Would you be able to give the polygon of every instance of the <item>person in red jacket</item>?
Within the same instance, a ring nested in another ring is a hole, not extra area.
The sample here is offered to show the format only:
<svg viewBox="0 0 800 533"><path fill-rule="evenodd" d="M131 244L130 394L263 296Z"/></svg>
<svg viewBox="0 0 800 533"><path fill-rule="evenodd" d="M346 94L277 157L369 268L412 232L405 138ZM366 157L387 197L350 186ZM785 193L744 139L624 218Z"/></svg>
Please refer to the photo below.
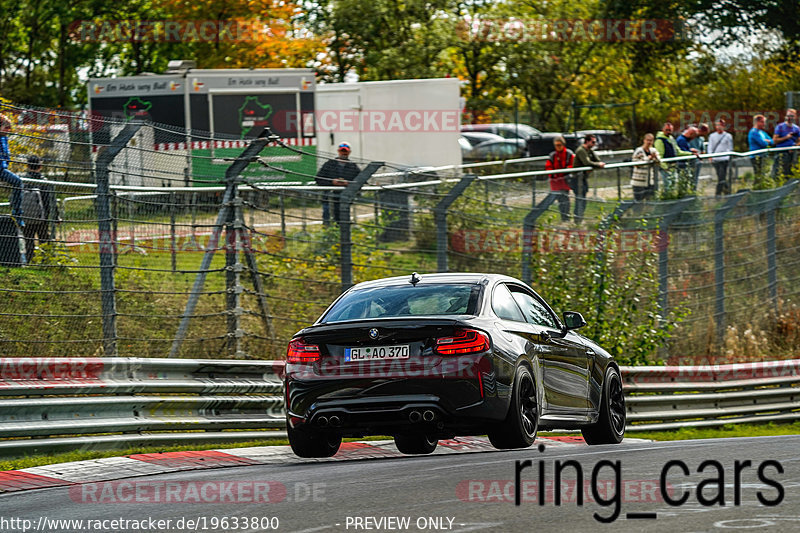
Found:
<svg viewBox="0 0 800 533"><path fill-rule="evenodd" d="M566 173L554 173L549 176L550 189L554 192L558 193L557 198L562 221L569 221L570 217L570 205L569 194L570 188L567 182ZM555 170L572 168L574 161L574 154L570 149L566 148L566 144L563 136L559 136L554 139L554 144L555 150L549 154L545 167L546 170Z"/></svg>

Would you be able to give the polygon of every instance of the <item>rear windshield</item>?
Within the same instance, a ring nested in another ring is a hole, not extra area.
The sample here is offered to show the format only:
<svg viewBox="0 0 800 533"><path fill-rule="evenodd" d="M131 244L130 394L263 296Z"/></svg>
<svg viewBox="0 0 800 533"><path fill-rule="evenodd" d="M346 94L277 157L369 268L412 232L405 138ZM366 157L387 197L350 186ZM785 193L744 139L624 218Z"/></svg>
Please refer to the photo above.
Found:
<svg viewBox="0 0 800 533"><path fill-rule="evenodd" d="M408 285L374 288L367 288L350 292L339 300L320 321L324 323L363 319L440 315L476 315L480 290L480 285L468 284L461 285L453 284L421 285L416 286Z"/></svg>

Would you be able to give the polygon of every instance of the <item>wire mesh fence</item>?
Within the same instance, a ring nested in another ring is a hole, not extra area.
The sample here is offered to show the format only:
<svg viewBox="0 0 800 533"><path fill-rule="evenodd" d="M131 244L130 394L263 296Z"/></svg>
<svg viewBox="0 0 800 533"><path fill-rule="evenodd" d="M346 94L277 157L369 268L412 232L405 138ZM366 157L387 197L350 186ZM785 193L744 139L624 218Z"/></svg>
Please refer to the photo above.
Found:
<svg viewBox="0 0 800 533"><path fill-rule="evenodd" d="M601 154L608 166L591 173L585 204L569 192L551 191L542 158L487 163L460 168L408 169L396 164L353 160L358 169L346 186L319 185L318 170L334 157L290 140L267 136L233 139L158 125L7 106L1 112L10 119L10 170L24 179L22 215L0 217L0 295L0 350L12 356L130 356L214 358L279 358L294 332L314 321L343 289L368 279L440 271L502 272L528 281L559 310L580 310L590 323L585 332L626 362L640 363L667 356L673 362L697 362L696 356L725 361L791 354L798 344L797 278L800 189L792 178L770 176L769 161L761 173L753 173L752 157L734 155L728 176L733 194L714 195L718 179L709 162L700 159L697 177L684 171L687 194L672 200L633 201L630 150ZM0 212L12 213L12 187L0 189Z"/></svg>

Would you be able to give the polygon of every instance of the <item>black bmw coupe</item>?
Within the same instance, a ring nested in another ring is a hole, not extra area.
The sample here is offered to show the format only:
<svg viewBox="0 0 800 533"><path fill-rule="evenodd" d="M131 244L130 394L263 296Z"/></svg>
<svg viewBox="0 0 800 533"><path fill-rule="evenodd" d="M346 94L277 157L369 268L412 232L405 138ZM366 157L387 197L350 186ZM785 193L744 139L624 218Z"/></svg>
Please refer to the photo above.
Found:
<svg viewBox="0 0 800 533"><path fill-rule="evenodd" d="M343 436L392 435L399 450L407 454L433 453L438 441L456 436L488 434L491 444L500 449L527 447L534 442L538 429L580 429L587 444L620 443L625 431L626 412L619 368L611 356L595 343L573 331L587 324L579 312L565 312L561 321L542 297L524 283L506 275L458 273L414 275L359 283L342 294L313 325L298 332L288 345L285 384L288 435L292 449L299 457L327 457L336 454Z"/></svg>

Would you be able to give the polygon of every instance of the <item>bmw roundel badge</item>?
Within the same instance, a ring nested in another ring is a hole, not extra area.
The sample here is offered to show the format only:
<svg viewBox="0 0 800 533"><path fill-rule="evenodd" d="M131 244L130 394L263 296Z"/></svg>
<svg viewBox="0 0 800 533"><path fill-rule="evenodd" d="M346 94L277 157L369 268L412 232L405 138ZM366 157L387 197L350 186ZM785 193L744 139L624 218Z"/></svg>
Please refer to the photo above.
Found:
<svg viewBox="0 0 800 533"><path fill-rule="evenodd" d="M379 332L377 328L371 328L369 331L369 335L371 339L377 339L379 335Z"/></svg>

